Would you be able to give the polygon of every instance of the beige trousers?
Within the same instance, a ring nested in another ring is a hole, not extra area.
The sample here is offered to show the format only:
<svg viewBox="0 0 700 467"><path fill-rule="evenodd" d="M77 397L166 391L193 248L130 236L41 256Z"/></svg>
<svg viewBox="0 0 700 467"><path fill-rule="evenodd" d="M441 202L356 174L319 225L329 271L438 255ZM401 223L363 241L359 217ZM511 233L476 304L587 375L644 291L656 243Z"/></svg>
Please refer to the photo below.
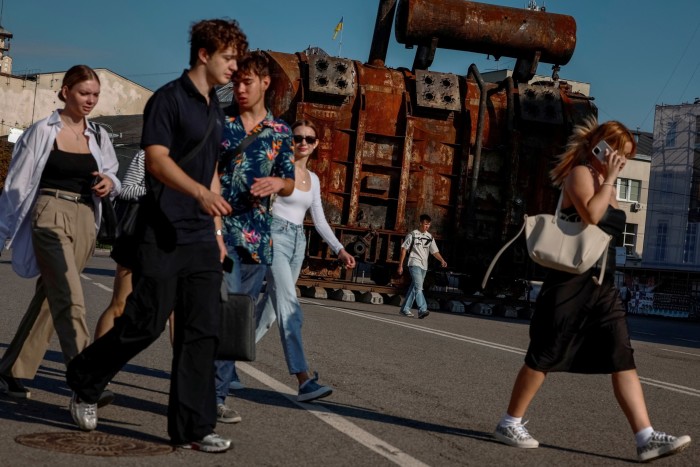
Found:
<svg viewBox="0 0 700 467"><path fill-rule="evenodd" d="M86 204L70 201L47 195L39 195L32 212L32 241L41 275L37 282L35 293L13 339L0 362L0 374L9 374L17 378L33 379L44 357L55 328L66 364L89 344L90 338L85 316L86 312L80 274L94 251L96 237L93 208Z"/></svg>

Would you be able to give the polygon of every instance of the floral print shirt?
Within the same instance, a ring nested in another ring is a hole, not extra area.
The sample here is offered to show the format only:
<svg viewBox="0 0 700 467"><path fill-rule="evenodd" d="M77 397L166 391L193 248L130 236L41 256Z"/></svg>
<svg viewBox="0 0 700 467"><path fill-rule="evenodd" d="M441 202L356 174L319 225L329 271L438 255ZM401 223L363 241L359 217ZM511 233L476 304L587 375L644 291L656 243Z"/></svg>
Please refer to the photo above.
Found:
<svg viewBox="0 0 700 467"><path fill-rule="evenodd" d="M247 135L239 116L225 116L219 170L223 197L233 208L232 214L223 218L224 241L228 247L238 247L239 252L248 253L254 262L267 265L272 263L272 242L270 228L272 217L270 209L270 197L261 198L252 196L249 191L256 178L271 176L294 179L295 173L291 129L285 122L274 118L268 109L266 117L249 134L258 133L257 137L247 146L243 152L234 158L226 157L227 151L234 151Z"/></svg>

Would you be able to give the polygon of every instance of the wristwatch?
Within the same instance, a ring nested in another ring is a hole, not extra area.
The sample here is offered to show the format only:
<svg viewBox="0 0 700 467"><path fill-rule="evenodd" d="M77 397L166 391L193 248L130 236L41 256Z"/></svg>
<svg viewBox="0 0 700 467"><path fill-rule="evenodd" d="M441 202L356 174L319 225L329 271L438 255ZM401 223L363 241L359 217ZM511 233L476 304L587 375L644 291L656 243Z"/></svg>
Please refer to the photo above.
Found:
<svg viewBox="0 0 700 467"><path fill-rule="evenodd" d="M215 235L218 236L223 236L223 232L222 229L216 229L215 231Z"/></svg>

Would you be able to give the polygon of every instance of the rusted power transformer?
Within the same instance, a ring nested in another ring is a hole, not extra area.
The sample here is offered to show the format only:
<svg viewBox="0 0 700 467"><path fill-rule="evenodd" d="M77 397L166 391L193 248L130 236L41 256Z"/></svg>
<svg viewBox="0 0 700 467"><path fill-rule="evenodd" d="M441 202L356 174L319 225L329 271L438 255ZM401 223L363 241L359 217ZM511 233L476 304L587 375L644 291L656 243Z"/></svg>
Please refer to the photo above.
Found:
<svg viewBox="0 0 700 467"><path fill-rule="evenodd" d="M434 219L431 229L452 272L461 277L460 288L466 293L473 292L492 256L522 222L523 215L554 209L555 195L548 178L548 171L575 124L597 111L590 98L571 91L570 86L554 77L554 81L529 84L540 61L553 64L554 73L571 59L576 43L576 23L570 16L456 0L380 0L370 56L366 63L309 51L292 54L269 51L274 79L268 92L273 113L290 122L306 117L317 125L321 141L311 168L319 175L325 213L338 238L360 262L354 271L347 271L334 262L333 254L308 224L308 256L299 284L333 287L334 282L352 281L357 288L403 287L405 280L394 275L405 234L417 225L420 213L427 213ZM517 58L513 76L497 83L485 83L476 65L466 65L464 76L429 70L436 48L447 48ZM384 65L393 19L398 42L417 49L412 68L389 69ZM522 249L514 248L511 259L503 259L500 274L507 278L524 277L529 266Z"/></svg>

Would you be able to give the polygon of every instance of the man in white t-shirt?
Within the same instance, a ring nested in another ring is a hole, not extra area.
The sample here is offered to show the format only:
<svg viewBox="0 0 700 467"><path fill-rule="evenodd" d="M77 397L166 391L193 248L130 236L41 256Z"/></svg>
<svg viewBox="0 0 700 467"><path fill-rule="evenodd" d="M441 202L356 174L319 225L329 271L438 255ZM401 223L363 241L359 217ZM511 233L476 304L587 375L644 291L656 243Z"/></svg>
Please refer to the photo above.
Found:
<svg viewBox="0 0 700 467"><path fill-rule="evenodd" d="M448 266L440 254L437 246L432 236L428 231L431 224L431 217L423 213L420 217L420 224L418 228L407 235L401 246L400 262L397 271L399 275L403 274L403 265L407 252L409 252L408 267L412 280L406 300L400 308L400 314L409 317L413 316L411 310L414 300L418 307L418 318L422 319L429 315L425 298L423 292L423 284L428 268L428 259L430 254L440 261L443 268Z"/></svg>

